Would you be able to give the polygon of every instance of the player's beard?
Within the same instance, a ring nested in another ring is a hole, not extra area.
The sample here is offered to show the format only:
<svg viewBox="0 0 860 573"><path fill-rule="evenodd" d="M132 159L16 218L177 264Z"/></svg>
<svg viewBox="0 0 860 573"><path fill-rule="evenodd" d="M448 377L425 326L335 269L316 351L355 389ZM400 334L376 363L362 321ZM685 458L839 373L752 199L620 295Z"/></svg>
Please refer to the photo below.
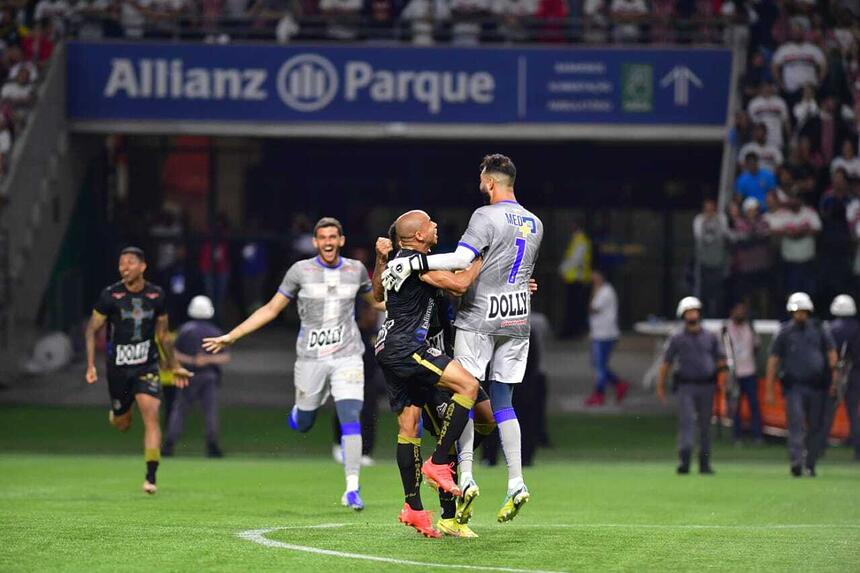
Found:
<svg viewBox="0 0 860 573"><path fill-rule="evenodd" d="M481 183L479 187L479 190L484 200L485 204L491 204L491 199L490 192L488 188L485 184Z"/></svg>

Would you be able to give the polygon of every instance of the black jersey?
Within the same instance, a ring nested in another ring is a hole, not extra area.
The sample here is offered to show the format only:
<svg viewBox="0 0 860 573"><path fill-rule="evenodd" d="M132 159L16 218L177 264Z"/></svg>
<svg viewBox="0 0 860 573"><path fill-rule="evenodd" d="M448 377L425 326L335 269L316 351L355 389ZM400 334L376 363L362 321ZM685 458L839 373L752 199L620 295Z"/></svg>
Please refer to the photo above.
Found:
<svg viewBox="0 0 860 573"><path fill-rule="evenodd" d="M454 317L454 308L445 292L437 290L435 302L437 309L431 320L427 340L431 347L435 348L448 355L453 357L454 331L453 325Z"/></svg>
<svg viewBox="0 0 860 573"><path fill-rule="evenodd" d="M417 273L413 273L404 282L399 291L389 291L386 303L387 316L376 345L376 353L379 354L384 351L389 355L410 354L427 342L432 322L436 318L438 289L422 281ZM402 249L394 257L408 257L417 251Z"/></svg>
<svg viewBox="0 0 860 573"><path fill-rule="evenodd" d="M108 331L107 363L109 367L136 367L158 363L158 351L154 339L157 318L166 314L166 302L163 289L146 281L143 290L134 293L128 290L122 282L118 282L102 290L94 310L107 317Z"/></svg>

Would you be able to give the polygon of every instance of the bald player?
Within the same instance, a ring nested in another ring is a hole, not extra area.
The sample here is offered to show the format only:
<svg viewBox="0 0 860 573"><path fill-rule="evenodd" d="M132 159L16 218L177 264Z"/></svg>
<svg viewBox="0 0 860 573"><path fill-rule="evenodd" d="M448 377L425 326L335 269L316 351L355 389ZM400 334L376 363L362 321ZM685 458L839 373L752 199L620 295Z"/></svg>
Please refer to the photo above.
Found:
<svg viewBox="0 0 860 573"><path fill-rule="evenodd" d="M401 442L415 439L422 408L431 392L439 387L452 392L451 399L441 416L437 446L431 458L421 465L421 472L429 484L453 495L460 496L461 492L455 481L449 455L467 423L478 394L479 385L475 377L428 340L431 324L436 316L438 288L461 295L474 278L467 273L437 272L414 273L405 279L397 291L388 291L386 320L378 335L375 352L386 379L392 409L397 413ZM437 242L437 226L424 211L410 211L397 219L395 227L400 249L392 259L408 258L417 254L425 256ZM400 515L400 521L431 537L439 536L429 523L429 517L410 490L418 487L420 480L403 475L406 501Z"/></svg>
<svg viewBox="0 0 860 573"><path fill-rule="evenodd" d="M386 290L397 292L416 271L465 269L478 256L483 256L483 264L476 280L461 299L456 319L455 358L476 378L488 383L491 402L508 468L507 494L496 520L503 522L512 520L531 496L523 480L521 454L521 431L512 403L513 386L523 381L528 353L530 301L528 282L533 273L544 231L542 221L518 202L514 190L517 170L509 157L499 154L485 156L480 165L479 189L488 204L474 212L455 253L433 255L417 252L390 261L382 279ZM471 458L464 460L461 452L470 450L468 427L461 442L460 489L467 489L472 481Z"/></svg>

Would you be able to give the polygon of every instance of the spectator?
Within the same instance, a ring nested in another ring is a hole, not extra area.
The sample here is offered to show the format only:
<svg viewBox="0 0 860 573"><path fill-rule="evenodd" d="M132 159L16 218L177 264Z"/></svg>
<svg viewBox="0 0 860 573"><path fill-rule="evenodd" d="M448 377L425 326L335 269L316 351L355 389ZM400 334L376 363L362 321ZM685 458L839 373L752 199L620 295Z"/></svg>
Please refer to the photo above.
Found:
<svg viewBox="0 0 860 573"><path fill-rule="evenodd" d="M2 114L0 114L0 175L5 175L7 171L7 167L12 144L13 140L11 131L6 117Z"/></svg>
<svg viewBox="0 0 860 573"><path fill-rule="evenodd" d="M174 448L183 431L185 419L194 401L199 401L205 415L207 456L217 458L224 457L219 445L218 400L218 390L221 380L220 366L230 361L229 351L216 354L205 352L202 348L203 338L222 336L223 332L210 321L214 315L214 308L211 300L204 296L195 296L189 305L188 311L191 321L184 324L178 332L175 343L176 357L183 366L193 372L194 376L187 387L179 390L175 405L170 415L168 428L161 454L165 456L173 455Z"/></svg>
<svg viewBox="0 0 860 573"><path fill-rule="evenodd" d="M820 111L816 98L815 88L813 84L806 84L803 89L801 101L794 105L793 110L793 115L796 126L796 131L801 132L808 122L819 117Z"/></svg>
<svg viewBox="0 0 860 573"><path fill-rule="evenodd" d="M229 225L225 216L220 214L217 223L217 239L204 242L200 250L198 264L199 271L203 277L206 295L213 301L216 316L220 316L223 311L223 303L227 294L231 267L229 245L224 238L229 229Z"/></svg>
<svg viewBox="0 0 860 573"><path fill-rule="evenodd" d="M451 43L455 45L476 45L480 43L482 22L490 16L491 0L450 0L451 20Z"/></svg>
<svg viewBox="0 0 860 573"><path fill-rule="evenodd" d="M51 57L54 48L54 44L51 38L51 21L46 18L37 23L31 34L23 39L21 45L24 58L41 66Z"/></svg>
<svg viewBox="0 0 860 573"><path fill-rule="evenodd" d="M242 247L242 260L240 268L244 308L243 314L250 315L264 304L264 289L269 265L267 245L263 242L256 240L249 240Z"/></svg>
<svg viewBox="0 0 860 573"><path fill-rule="evenodd" d="M36 22L42 24L45 30L50 32L47 36L52 42L56 39L62 38L65 34L66 28L66 24L72 12L70 5L66 0L39 0L35 5L33 17Z"/></svg>
<svg viewBox="0 0 860 573"><path fill-rule="evenodd" d="M583 33L583 38L585 42L592 43L603 43L607 41L609 25L608 10L607 3L603 0L584 0L582 11L584 28Z"/></svg>
<svg viewBox="0 0 860 573"><path fill-rule="evenodd" d="M860 291L860 194L854 193L846 208L846 218L851 235L854 242L854 255L852 267L853 279L849 290L856 292Z"/></svg>
<svg viewBox="0 0 860 573"><path fill-rule="evenodd" d="M342 41L355 40L358 35L358 28L361 22L361 15L363 7L363 0L319 0L319 12L327 22L326 35L329 39Z"/></svg>
<svg viewBox="0 0 860 573"><path fill-rule="evenodd" d="M777 187L768 196L766 202L767 210L772 211L782 207L793 197L801 197L804 192L800 185L794 178L790 169L783 166L778 170L777 183Z"/></svg>
<svg viewBox="0 0 860 573"><path fill-rule="evenodd" d="M618 43L631 42L638 42L641 38L641 31L640 27L648 15L648 6L644 0L612 0L609 10L610 15L610 19L613 24L613 40Z"/></svg>
<svg viewBox="0 0 860 573"><path fill-rule="evenodd" d="M753 329L748 319L748 310L745 302L737 302L730 312L730 319L726 324L725 328L731 342L735 374L740 392L739 400L734 415L732 433L733 439L736 443L740 441L742 432L740 411L740 400L746 397L751 417L751 432L755 443L759 444L763 443L762 430L762 420L758 396L758 381L756 361L756 355L760 345L760 339Z"/></svg>
<svg viewBox="0 0 860 573"><path fill-rule="evenodd" d="M789 168L794 178L801 186L805 193L813 191L817 183L817 174L825 164L824 160L820 153L814 150L810 138L806 136L800 136L796 145L792 146L792 151L796 151L796 159L790 163Z"/></svg>
<svg viewBox="0 0 860 573"><path fill-rule="evenodd" d="M607 384L612 384L615 388L616 401L620 404L629 388L629 384L618 377L610 368L609 364L612 351L618 340L620 333L618 326L618 299L614 288L605 279L601 271L594 269L592 273L592 293L589 309L589 320L591 341L591 354L592 364L595 374L595 383L593 392L585 401L585 406L603 406L605 399L605 392Z"/></svg>
<svg viewBox="0 0 860 573"><path fill-rule="evenodd" d="M522 42L528 40L530 36L528 25L536 16L539 4L538 0L493 0L492 11L498 20L497 30L500 36L507 42Z"/></svg>
<svg viewBox="0 0 860 573"><path fill-rule="evenodd" d="M748 152L744 157L744 171L737 177L735 191L741 201L749 197L755 198L759 203L759 205L764 205L767 195L776 187L776 183L773 173L767 169L759 168L758 157L756 153L752 152Z"/></svg>
<svg viewBox="0 0 860 573"><path fill-rule="evenodd" d="M8 78L11 79L16 77L22 68L26 68L29 73L29 82L34 83L39 79L39 68L31 61L25 59L20 46L16 45L8 48L3 55L5 62L5 66L8 70Z"/></svg>
<svg viewBox="0 0 860 573"><path fill-rule="evenodd" d="M0 14L0 48L7 48L18 45L22 36L20 25L15 9L11 6L7 5L1 9Z"/></svg>
<svg viewBox="0 0 860 573"><path fill-rule="evenodd" d="M27 107L33 104L35 100L35 96L33 86L30 81L30 74L29 69L22 66L12 80L7 81L0 90L0 99L9 103L14 107Z"/></svg>
<svg viewBox="0 0 860 573"><path fill-rule="evenodd" d="M562 338L578 337L584 333L587 326L586 321L591 279L592 245L588 236L578 223L573 223L571 230L571 237L564 256L558 270L566 286L566 313L560 336Z"/></svg>
<svg viewBox="0 0 860 573"><path fill-rule="evenodd" d="M568 31L570 11L566 0L538 0L535 16L537 28L537 34L536 39L541 42L553 43L568 42Z"/></svg>
<svg viewBox="0 0 860 573"><path fill-rule="evenodd" d="M693 231L696 248L696 263L697 273L695 290L703 305L704 311L709 316L722 316L722 297L725 276L728 259L727 244L728 232L728 223L724 214L718 212L716 201L712 199L706 199L703 203L703 209L693 220Z"/></svg>
<svg viewBox="0 0 860 573"><path fill-rule="evenodd" d="M805 40L803 28L796 23L791 25L789 41L780 46L774 54L771 65L773 77L778 81L783 92L785 99L793 104L799 100L800 92L804 85L812 84L818 88L827 72L827 63L823 52L819 47Z"/></svg>
<svg viewBox="0 0 860 573"><path fill-rule="evenodd" d="M411 33L411 40L413 44L426 46L435 43L434 34L435 22L449 19L450 11L446 0L410 0L400 15L400 19L409 25Z"/></svg>
<svg viewBox="0 0 860 573"><path fill-rule="evenodd" d="M788 110L784 100L776 92L775 84L767 80L763 85L761 94L751 100L746 109L753 123L765 125L767 132L765 141L767 146L778 150L784 146L784 135L790 131Z"/></svg>
<svg viewBox="0 0 860 573"><path fill-rule="evenodd" d="M767 66L764 52L758 49L752 56L743 77L741 81L742 91L745 101L750 101L761 93L763 84L766 82L772 83L773 79Z"/></svg>
<svg viewBox="0 0 860 573"><path fill-rule="evenodd" d="M111 0L78 0L74 6L73 18L77 26L77 37L82 40L99 40L107 36L121 35L116 32L121 8Z"/></svg>
<svg viewBox="0 0 860 573"><path fill-rule="evenodd" d="M739 162L743 160L749 153L753 153L757 156L760 166L767 169L772 173L775 173L777 168L783 163L783 156L780 149L768 143L768 127L763 123L756 123L753 130L753 141L748 143L741 148L738 157Z"/></svg>
<svg viewBox="0 0 860 573"><path fill-rule="evenodd" d="M734 291L736 300L747 301L758 316L769 316L769 292L771 284L770 275L773 266L769 237L769 227L761 212L759 202L752 196L743 201L741 209L735 209L732 215L732 228L730 236L733 246Z"/></svg>
<svg viewBox="0 0 860 573"><path fill-rule="evenodd" d="M830 169L831 177L833 177L837 171L841 169L845 171L847 184L847 178L854 179L860 178L860 157L856 156L854 146L851 140L846 138L842 143L840 156L834 158L830 165Z"/></svg>
<svg viewBox="0 0 860 573"><path fill-rule="evenodd" d="M846 216L848 204L851 199L849 182L845 170L839 167L833 175L833 186L822 197L819 204L819 210L822 221L822 230L819 242L819 252L820 299L825 306L837 295L843 292L852 279L853 248L851 231Z"/></svg>
<svg viewBox="0 0 860 573"><path fill-rule="evenodd" d="M815 261L816 251L815 236L820 233L822 226L821 219L815 210L803 204L801 200L795 197L789 200L786 207L767 214L766 218L772 235L780 238L780 252L783 269L783 289L785 293L802 291L814 296L816 289Z"/></svg>
<svg viewBox="0 0 860 573"><path fill-rule="evenodd" d="M823 101L819 115L806 123L800 134L809 136L813 149L819 153L824 164L829 164L836 154L837 146L845 139L853 136L853 131L844 119L841 104L834 97L827 97Z"/></svg>
<svg viewBox="0 0 860 573"><path fill-rule="evenodd" d="M397 12L394 0L366 0L364 8L366 24L366 36L367 40L388 41L396 40L393 28Z"/></svg>
<svg viewBox="0 0 860 573"><path fill-rule="evenodd" d="M751 141L752 137L753 125L748 114L744 110L739 110L735 112L733 125L729 132L728 137L729 141L733 148L739 150L740 147Z"/></svg>

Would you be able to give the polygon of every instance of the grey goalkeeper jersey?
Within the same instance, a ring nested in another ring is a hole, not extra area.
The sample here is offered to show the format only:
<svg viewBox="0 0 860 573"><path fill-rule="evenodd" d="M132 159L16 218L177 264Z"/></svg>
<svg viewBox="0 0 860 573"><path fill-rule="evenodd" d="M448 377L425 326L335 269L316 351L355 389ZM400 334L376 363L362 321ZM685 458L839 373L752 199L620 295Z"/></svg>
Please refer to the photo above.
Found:
<svg viewBox="0 0 860 573"><path fill-rule="evenodd" d="M530 302L528 282L533 273L543 235L543 225L540 219L517 202L503 201L492 205L484 206L475 211L459 244L483 256L483 264L478 277L461 300L455 323L458 329L486 334L511 336L517 338L528 338L530 330L529 324Z"/></svg>
<svg viewBox="0 0 860 573"><path fill-rule="evenodd" d="M301 325L296 346L298 359L336 358L363 354L364 346L355 319L355 300L358 295L371 291L371 284L367 270L360 261L344 258L334 267L326 266L319 257L296 262L288 269L278 290L284 296L296 302Z"/></svg>

